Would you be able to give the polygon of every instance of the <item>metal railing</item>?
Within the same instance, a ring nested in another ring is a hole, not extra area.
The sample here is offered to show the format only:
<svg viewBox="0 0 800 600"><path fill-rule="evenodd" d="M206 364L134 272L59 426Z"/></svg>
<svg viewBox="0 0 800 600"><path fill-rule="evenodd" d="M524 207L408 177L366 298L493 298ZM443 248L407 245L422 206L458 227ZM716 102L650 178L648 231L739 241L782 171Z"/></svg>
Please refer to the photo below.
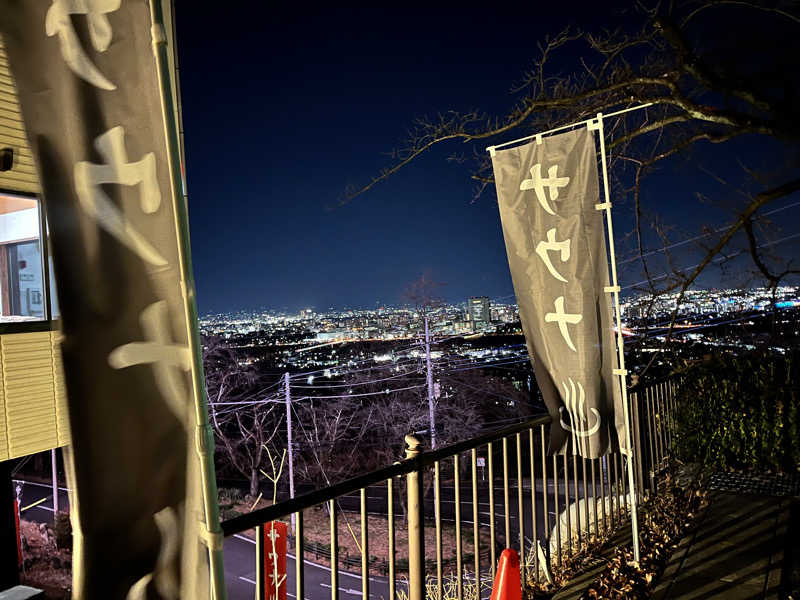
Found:
<svg viewBox="0 0 800 600"><path fill-rule="evenodd" d="M482 598L494 577L499 551L510 546L519 552L523 573L523 586L539 581L589 545L592 540L605 537L628 519L629 497L622 455L616 452L594 460L566 454L547 456L550 416L544 416L442 448L423 452L419 438L406 436L405 461L222 522L225 537L256 528L270 521L295 519L294 543L295 553L293 578L295 599L305 599L305 562L317 567L311 559L329 562L329 584L316 584L328 588L331 600L339 600L341 568L361 567L349 577L361 578L360 594L366 600L371 594L389 599L433 600ZM675 385L668 381L630 391L638 490L652 489L655 473L668 455L672 429ZM322 517L328 520L328 544L306 539L304 512L315 507L324 507ZM347 524L360 553L360 562L340 551L339 519L349 514L358 520L359 535ZM370 530L369 513L386 519L385 557L370 557L370 543L379 541ZM257 534L256 599L263 598L262 579L263 536ZM358 497L358 510L344 512L340 500L355 493ZM403 526L408 549L398 558L398 520ZM451 523L454 534L443 547L445 524ZM465 539L472 547L472 552L464 552ZM444 550L451 547L454 557L446 557Z"/></svg>
<svg viewBox="0 0 800 600"><path fill-rule="evenodd" d="M675 428L676 394L678 387L678 380L673 377L648 384L634 387L630 394L632 413L632 430L634 450L636 455L635 465L636 471L637 488L644 493L656 493L656 474L665 467L671 450Z"/></svg>

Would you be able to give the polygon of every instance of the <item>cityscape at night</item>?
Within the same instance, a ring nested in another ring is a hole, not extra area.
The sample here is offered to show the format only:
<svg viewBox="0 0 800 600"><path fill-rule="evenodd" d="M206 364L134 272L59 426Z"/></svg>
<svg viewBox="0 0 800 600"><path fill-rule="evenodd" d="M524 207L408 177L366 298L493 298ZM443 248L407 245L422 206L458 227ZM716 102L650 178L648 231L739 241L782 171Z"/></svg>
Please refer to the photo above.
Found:
<svg viewBox="0 0 800 600"><path fill-rule="evenodd" d="M263 362L264 368L299 372L326 369L329 375L346 372L349 367L366 363L382 364L420 357L419 343L423 327L420 312L407 306L370 309L355 308L321 311L310 308L292 314L271 310L204 315L200 319L201 332L208 336L220 336L234 346L247 364ZM800 287L782 286L775 289L761 288L688 291L680 299L678 292L653 298L646 295L632 296L621 303L624 336L630 352L645 354L662 350L667 334L678 348L689 345L692 349L681 348L681 355L699 358L711 351L742 353L758 348L783 354L797 348L800 343ZM431 332L439 339L448 340L432 356L438 360L446 354L491 364L487 357L502 362L515 358L527 361L518 309L509 299L492 300L488 297L476 297L459 304L443 304L430 311ZM474 300L486 306L487 319L478 321L468 308ZM509 339L517 342L514 351L507 349ZM633 373L644 365L632 364ZM775 322L780 328L775 334Z"/></svg>
<svg viewBox="0 0 800 600"><path fill-rule="evenodd" d="M800 10L799 0L710 0L528 3L509 5L238 3L214 8L175 0L0 0L0 600L789 600L800 597Z"/></svg>

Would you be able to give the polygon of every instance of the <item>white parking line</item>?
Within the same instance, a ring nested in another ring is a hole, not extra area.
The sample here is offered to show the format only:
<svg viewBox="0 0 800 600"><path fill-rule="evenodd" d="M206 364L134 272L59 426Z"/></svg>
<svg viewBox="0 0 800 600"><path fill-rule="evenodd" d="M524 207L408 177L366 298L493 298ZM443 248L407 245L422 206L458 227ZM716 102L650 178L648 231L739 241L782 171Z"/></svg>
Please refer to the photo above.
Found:
<svg viewBox="0 0 800 600"><path fill-rule="evenodd" d="M239 576L239 579L249 583L253 585L256 585L256 581L255 581L243 576Z"/></svg>
<svg viewBox="0 0 800 600"><path fill-rule="evenodd" d="M255 540L240 534L234 534L233 538L234 537L251 543L254 545L257 544Z"/></svg>
<svg viewBox="0 0 800 600"><path fill-rule="evenodd" d="M16 483L22 483L28 485L38 486L47 488L52 489L52 484L44 484L36 482L32 482L24 480L13 479L12 481ZM58 487L59 490L70 492L69 488L63 487Z"/></svg>
<svg viewBox="0 0 800 600"><path fill-rule="evenodd" d="M344 588L346 589L339 588L339 592L341 592L352 595L357 596L363 596L362 591L349 588ZM320 586L330 589L331 588L330 584L321 583Z"/></svg>
<svg viewBox="0 0 800 600"><path fill-rule="evenodd" d="M330 572L330 567L312 561L308 559L304 559L304 564ZM240 534L234 534L233 537L246 541L254 545L256 544L255 540ZM339 576L347 576L361 580L361 575L355 574L339 570ZM377 583L386 583L385 581L371 577L368 579ZM296 556L287 552L287 557L292 560L296 560Z"/></svg>

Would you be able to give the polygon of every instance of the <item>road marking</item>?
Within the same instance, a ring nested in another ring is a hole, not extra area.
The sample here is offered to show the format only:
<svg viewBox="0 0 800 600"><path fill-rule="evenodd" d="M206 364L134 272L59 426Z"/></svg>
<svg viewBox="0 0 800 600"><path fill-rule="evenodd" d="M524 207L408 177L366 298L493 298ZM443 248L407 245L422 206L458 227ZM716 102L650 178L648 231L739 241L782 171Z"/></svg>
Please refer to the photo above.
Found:
<svg viewBox="0 0 800 600"><path fill-rule="evenodd" d="M50 499L50 496L45 496L39 500L19 509L19 513L24 512L30 509L38 506L46 501Z"/></svg>
<svg viewBox="0 0 800 600"><path fill-rule="evenodd" d="M27 480L12 479L16 483L22 483L27 485L31 485L49 488L52 489L52 484L42 484L42 483L26 481ZM69 488L63 487L58 487L58 490L70 492Z"/></svg>
<svg viewBox="0 0 800 600"><path fill-rule="evenodd" d="M339 588L338 592L341 592L346 593L351 595L362 596L362 591L353 589L351 588L347 588L345 589ZM330 584L321 583L320 586L323 587L330 589L331 588Z"/></svg>
<svg viewBox="0 0 800 600"><path fill-rule="evenodd" d="M243 576L239 576L239 579L254 585L256 585L256 581L255 581Z"/></svg>
<svg viewBox="0 0 800 600"><path fill-rule="evenodd" d="M304 559L304 564L330 572L330 567L315 562L308 559ZM246 541L254 545L256 544L255 540L240 534L234 534L233 537ZM345 571L339 570L339 575L352 577L360 580L362 576ZM386 581L372 577L370 577L369 580L377 583L386 583ZM287 552L287 559L296 560L296 556Z"/></svg>

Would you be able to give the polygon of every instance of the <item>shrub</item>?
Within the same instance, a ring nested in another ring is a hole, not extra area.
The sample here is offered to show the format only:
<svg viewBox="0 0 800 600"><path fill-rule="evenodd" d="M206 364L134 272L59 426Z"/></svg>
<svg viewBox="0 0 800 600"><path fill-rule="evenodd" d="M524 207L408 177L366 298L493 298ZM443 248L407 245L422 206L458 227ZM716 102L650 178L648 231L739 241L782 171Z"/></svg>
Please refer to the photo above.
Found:
<svg viewBox="0 0 800 600"><path fill-rule="evenodd" d="M54 515L54 524L53 528L56 546L60 549L72 549L72 530L71 523L68 512L60 511Z"/></svg>
<svg viewBox="0 0 800 600"><path fill-rule="evenodd" d="M236 510L232 508L224 508L219 511L220 520L223 521L239 516L241 514Z"/></svg>
<svg viewBox="0 0 800 600"><path fill-rule="evenodd" d="M218 491L219 501L220 505L229 505L234 504L237 502L241 502L244 498L244 494L240 489L233 487L229 488L219 488Z"/></svg>
<svg viewBox="0 0 800 600"><path fill-rule="evenodd" d="M759 354L736 358L722 356L687 368L682 375L676 414L676 433L673 444L676 457L688 462L700 462L716 469L797 471L800 466L800 399L795 373L799 356L777 357Z"/></svg>

